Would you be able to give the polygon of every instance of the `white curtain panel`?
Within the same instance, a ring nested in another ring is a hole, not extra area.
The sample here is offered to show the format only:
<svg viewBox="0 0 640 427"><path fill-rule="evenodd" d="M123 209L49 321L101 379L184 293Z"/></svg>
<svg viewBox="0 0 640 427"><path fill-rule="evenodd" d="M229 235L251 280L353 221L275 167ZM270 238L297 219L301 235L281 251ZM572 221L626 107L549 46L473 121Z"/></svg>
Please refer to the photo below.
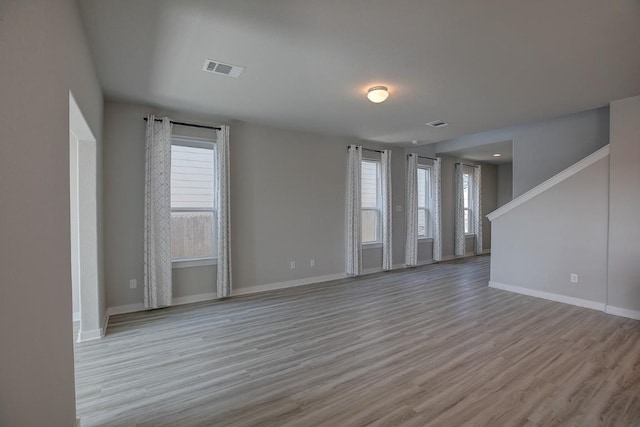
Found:
<svg viewBox="0 0 640 427"><path fill-rule="evenodd" d="M482 189L481 176L481 166L479 165L474 168L474 183L473 206L473 222L474 230L476 235L474 249L475 254L481 254L483 250L482 215L482 194L481 187Z"/></svg>
<svg viewBox="0 0 640 427"><path fill-rule="evenodd" d="M383 255L383 270L391 270L393 266L392 231L392 190L391 167L391 150L383 150L381 158L382 203L382 233Z"/></svg>
<svg viewBox="0 0 640 427"><path fill-rule="evenodd" d="M456 256L463 256L465 253L465 242L464 219L464 205L463 182L463 165L459 163L455 165L455 248L454 252Z"/></svg>
<svg viewBox="0 0 640 427"><path fill-rule="evenodd" d="M354 276L360 275L362 271L361 231L361 174L362 146L351 145L348 149L347 182L346 219L346 274Z"/></svg>
<svg viewBox="0 0 640 427"><path fill-rule="evenodd" d="M431 170L432 172L431 183L432 205L432 212L433 246L433 261L442 261L442 241L441 218L441 159L437 158L434 162Z"/></svg>
<svg viewBox="0 0 640 427"><path fill-rule="evenodd" d="M418 224L418 195L417 172L417 154L409 154L407 162L407 181L406 204L406 233L405 264L408 266L417 266L417 261Z"/></svg>
<svg viewBox="0 0 640 427"><path fill-rule="evenodd" d="M222 126L217 132L216 150L217 156L217 171L215 192L217 208L217 228L218 232L217 251L218 256L217 265L217 294L218 298L223 298L231 296L232 288L231 253L230 228L230 188L229 147L229 126Z"/></svg>
<svg viewBox="0 0 640 427"><path fill-rule="evenodd" d="M146 125L145 192L144 261L144 303L147 308L154 308L171 305L172 301L171 240L171 232L170 228L171 220L171 132L172 126L168 117L156 122L155 116L149 114Z"/></svg>

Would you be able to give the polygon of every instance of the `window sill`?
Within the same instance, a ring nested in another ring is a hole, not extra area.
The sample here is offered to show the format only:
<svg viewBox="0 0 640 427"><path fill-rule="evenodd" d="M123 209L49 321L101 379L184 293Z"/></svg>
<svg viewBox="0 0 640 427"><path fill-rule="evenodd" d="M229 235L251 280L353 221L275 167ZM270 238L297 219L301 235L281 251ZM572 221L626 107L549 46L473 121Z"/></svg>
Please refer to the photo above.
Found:
<svg viewBox="0 0 640 427"><path fill-rule="evenodd" d="M418 242L420 243L424 243L433 242L433 238L431 237L418 237Z"/></svg>
<svg viewBox="0 0 640 427"><path fill-rule="evenodd" d="M193 259L184 259L172 261L172 269L193 267L204 266L217 265L217 258L197 258Z"/></svg>
<svg viewBox="0 0 640 427"><path fill-rule="evenodd" d="M474 233L467 233L469 234L465 234L465 238L475 238L476 236L476 234Z"/></svg>
<svg viewBox="0 0 640 427"><path fill-rule="evenodd" d="M362 243L362 248L365 249L369 249L382 248L382 242L371 242L369 243Z"/></svg>

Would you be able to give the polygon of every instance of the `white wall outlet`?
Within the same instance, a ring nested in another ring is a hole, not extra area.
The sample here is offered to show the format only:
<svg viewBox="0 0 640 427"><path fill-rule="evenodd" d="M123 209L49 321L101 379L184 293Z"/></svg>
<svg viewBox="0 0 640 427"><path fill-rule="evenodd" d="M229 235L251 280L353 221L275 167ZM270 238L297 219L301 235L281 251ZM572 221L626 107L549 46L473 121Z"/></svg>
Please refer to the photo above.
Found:
<svg viewBox="0 0 640 427"><path fill-rule="evenodd" d="M135 279L131 279L129 283L130 289L134 289L137 288L137 280Z"/></svg>
<svg viewBox="0 0 640 427"><path fill-rule="evenodd" d="M579 278L578 274L572 273L571 272L570 277L571 283L577 283L579 282Z"/></svg>
<svg viewBox="0 0 640 427"><path fill-rule="evenodd" d="M316 260L312 259L310 261L310 267L315 267L315 261Z"/></svg>
<svg viewBox="0 0 640 427"><path fill-rule="evenodd" d="M295 261L291 261L290 263L290 267L292 270L296 268L296 264Z"/></svg>

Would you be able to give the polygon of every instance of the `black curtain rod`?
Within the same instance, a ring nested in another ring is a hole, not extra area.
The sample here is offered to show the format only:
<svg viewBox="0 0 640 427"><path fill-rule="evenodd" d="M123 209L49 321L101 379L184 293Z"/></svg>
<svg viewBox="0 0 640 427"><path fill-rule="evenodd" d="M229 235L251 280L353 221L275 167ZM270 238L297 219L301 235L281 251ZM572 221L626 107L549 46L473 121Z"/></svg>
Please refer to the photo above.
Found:
<svg viewBox="0 0 640 427"><path fill-rule="evenodd" d="M197 128L212 129L217 130L221 130L221 128L219 127L203 125L181 122L170 120L171 123L177 125L192 127ZM155 121L162 121L162 119L156 118ZM149 119L146 117L142 119L146 121Z"/></svg>
<svg viewBox="0 0 640 427"><path fill-rule="evenodd" d="M457 162L459 163L456 163L456 165L461 165L471 167L479 167L479 165L472 165L461 163Z"/></svg>
<svg viewBox="0 0 640 427"><path fill-rule="evenodd" d="M368 148L362 147L362 150L367 151L374 152L383 153L383 151L374 149L370 149ZM352 146L347 146L347 150L349 150L351 147Z"/></svg>
<svg viewBox="0 0 640 427"><path fill-rule="evenodd" d="M433 158L425 156L421 156L416 154L416 155L419 158L427 159L435 161L437 160L437 158ZM412 154L414 154L416 153L411 153L407 154L407 157Z"/></svg>

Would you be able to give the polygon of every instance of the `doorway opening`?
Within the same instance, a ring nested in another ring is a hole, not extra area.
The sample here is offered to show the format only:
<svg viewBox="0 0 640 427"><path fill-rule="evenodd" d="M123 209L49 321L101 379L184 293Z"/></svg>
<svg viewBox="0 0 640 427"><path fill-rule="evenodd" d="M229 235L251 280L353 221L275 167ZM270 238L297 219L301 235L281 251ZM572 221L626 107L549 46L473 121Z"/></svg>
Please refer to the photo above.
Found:
<svg viewBox="0 0 640 427"><path fill-rule="evenodd" d="M98 215L97 156L96 139L90 129L71 92L69 96L70 162L70 225L73 310L73 320L78 322L77 335L78 342L101 338L107 325L102 325L100 313L98 233Z"/></svg>

